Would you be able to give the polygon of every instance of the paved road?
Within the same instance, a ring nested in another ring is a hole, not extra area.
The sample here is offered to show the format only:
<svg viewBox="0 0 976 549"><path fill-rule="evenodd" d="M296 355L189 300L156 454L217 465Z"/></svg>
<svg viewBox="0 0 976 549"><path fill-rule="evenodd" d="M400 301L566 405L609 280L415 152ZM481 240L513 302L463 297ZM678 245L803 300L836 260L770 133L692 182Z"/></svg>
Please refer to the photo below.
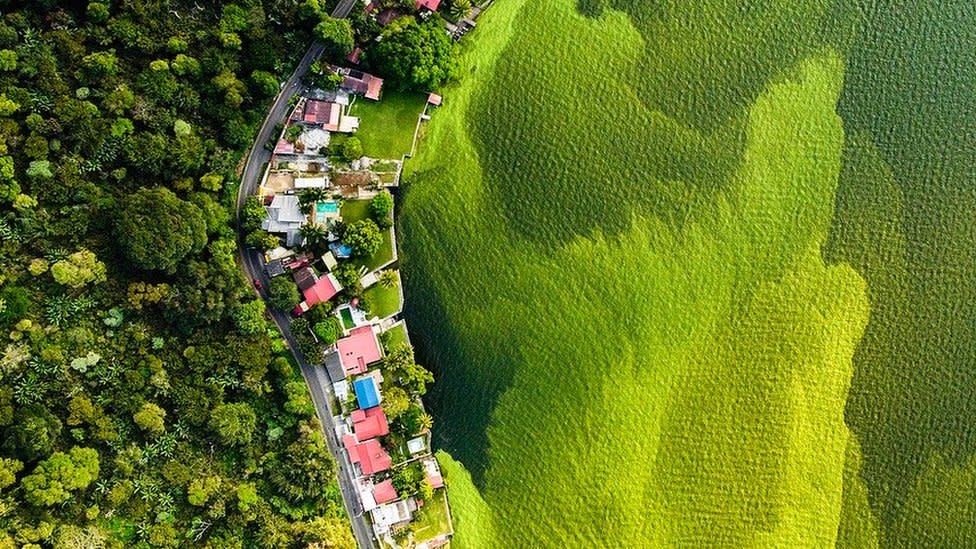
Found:
<svg viewBox="0 0 976 549"><path fill-rule="evenodd" d="M348 16L352 9L358 2L358 0L341 0L333 11L332 16L338 18L344 18Z"/></svg>
<svg viewBox="0 0 976 549"><path fill-rule="evenodd" d="M323 367L310 366L302 355L290 330L288 313L272 310L272 317L300 366L304 378L310 390L317 414L323 426L327 443L338 464L338 479L345 506L350 518L354 534L360 549L375 549L378 545L363 515L361 504L355 485L353 467L336 436L331 404L332 400L331 383ZM292 98L302 90L301 78L312 64L322 53L323 47L317 43L312 45L281 90L262 125L246 163L237 199L238 229L241 209L245 198L256 193L264 164L270 160L272 153L263 147L272 137L276 124L284 120ZM239 230L238 248L240 264L250 280L261 280L264 288L268 288L268 279L264 271L261 255L254 250L244 246ZM345 17L357 0L342 0L333 13L336 17Z"/></svg>

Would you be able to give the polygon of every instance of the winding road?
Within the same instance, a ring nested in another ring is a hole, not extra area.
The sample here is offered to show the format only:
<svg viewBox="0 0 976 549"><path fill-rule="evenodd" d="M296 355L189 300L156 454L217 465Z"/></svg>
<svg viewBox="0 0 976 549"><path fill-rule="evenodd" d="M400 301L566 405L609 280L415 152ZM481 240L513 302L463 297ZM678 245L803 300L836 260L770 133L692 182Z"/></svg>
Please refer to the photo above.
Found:
<svg viewBox="0 0 976 549"><path fill-rule="evenodd" d="M323 367L310 365L300 351L289 326L289 313L268 308L274 321L299 365L308 387L329 448L337 461L339 486L358 546L362 549L373 549L378 547L370 526L366 522L356 487L354 469L335 434L335 423L331 407L332 397L331 382ZM292 98L303 90L301 78L325 49L321 44L313 43L282 88L269 111L252 146L243 172L236 202L238 226L238 254L240 263L248 279L261 281L263 289L269 287L261 253L244 245L240 227L240 213L246 197L256 193L264 164L270 161L272 153L263 146L271 139L277 123L284 120ZM341 0L333 12L334 17L345 18L359 0ZM263 290L258 292L262 298L266 298Z"/></svg>

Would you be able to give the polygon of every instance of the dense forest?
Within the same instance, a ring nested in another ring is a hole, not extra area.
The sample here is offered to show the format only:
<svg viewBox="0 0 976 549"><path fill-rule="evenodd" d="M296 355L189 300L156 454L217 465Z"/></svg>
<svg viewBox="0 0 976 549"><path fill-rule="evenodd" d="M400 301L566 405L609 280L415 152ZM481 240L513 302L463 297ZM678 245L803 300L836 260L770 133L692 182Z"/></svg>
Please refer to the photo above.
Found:
<svg viewBox="0 0 976 549"><path fill-rule="evenodd" d="M239 164L281 82L307 47L325 9L314 0L108 0L88 2L0 2L0 332L4 338L0 368L0 547L354 547L335 481L333 461L325 445L304 382L235 263L236 237L232 212Z"/></svg>

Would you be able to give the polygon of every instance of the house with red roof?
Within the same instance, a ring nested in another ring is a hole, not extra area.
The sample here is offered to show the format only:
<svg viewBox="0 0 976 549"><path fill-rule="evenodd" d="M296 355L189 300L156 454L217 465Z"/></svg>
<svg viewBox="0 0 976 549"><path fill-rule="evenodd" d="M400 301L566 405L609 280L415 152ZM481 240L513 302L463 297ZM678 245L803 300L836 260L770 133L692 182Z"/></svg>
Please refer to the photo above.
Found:
<svg viewBox="0 0 976 549"><path fill-rule="evenodd" d="M439 7L441 0L416 0L416 9L426 9L435 13Z"/></svg>
<svg viewBox="0 0 976 549"><path fill-rule="evenodd" d="M307 123L321 125L325 130L332 131L338 131L340 126L340 122L342 115L342 106L337 103L312 99L308 99L304 106L303 117L303 121Z"/></svg>
<svg viewBox="0 0 976 549"><path fill-rule="evenodd" d="M342 88L372 100L379 100L383 84L383 80L368 73L358 70L344 68L337 71L344 77L340 87Z"/></svg>
<svg viewBox="0 0 976 549"><path fill-rule="evenodd" d="M389 470L392 464L391 457L375 438L365 442L359 443L354 435L344 435L342 441L344 446L348 453L350 460L354 465L358 465L362 475L370 475Z"/></svg>
<svg viewBox="0 0 976 549"><path fill-rule="evenodd" d="M366 410L359 409L352 412L351 417L354 433L358 441L364 441L389 434L389 427L387 418L384 412L380 406L364 409Z"/></svg>
<svg viewBox="0 0 976 549"><path fill-rule="evenodd" d="M430 486L435 489L443 487L444 485L443 477L438 464L434 458L423 459L423 462L425 477Z"/></svg>
<svg viewBox="0 0 976 549"><path fill-rule="evenodd" d="M382 357L382 352L380 344L372 326L368 325L358 327L350 331L348 336L338 340L336 344L341 363L347 375L351 375L364 373L369 365L379 361Z"/></svg>
<svg viewBox="0 0 976 549"><path fill-rule="evenodd" d="M391 480L387 480L373 486L373 495L374 501L378 504L382 504L389 503L398 499L399 496Z"/></svg>
<svg viewBox="0 0 976 549"><path fill-rule="evenodd" d="M310 284L309 279L307 274L299 275L303 278L300 282L297 270L296 272L296 281L303 292L304 300L296 306L293 312L296 315L300 315L312 308L314 305L328 301L342 290L342 286L332 273L316 278L313 272Z"/></svg>

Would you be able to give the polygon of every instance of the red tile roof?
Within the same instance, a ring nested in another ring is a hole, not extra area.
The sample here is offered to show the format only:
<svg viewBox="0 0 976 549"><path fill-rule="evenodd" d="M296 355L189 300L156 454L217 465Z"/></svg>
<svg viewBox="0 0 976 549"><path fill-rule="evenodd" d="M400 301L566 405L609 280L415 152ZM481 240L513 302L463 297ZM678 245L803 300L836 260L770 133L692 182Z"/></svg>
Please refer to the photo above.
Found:
<svg viewBox="0 0 976 549"><path fill-rule="evenodd" d="M382 358L380 346L376 336L371 326L362 326L352 330L348 336L337 341L337 346L340 360L347 375L364 373L368 365L378 361Z"/></svg>
<svg viewBox="0 0 976 549"><path fill-rule="evenodd" d="M348 56L347 54L346 60L353 64L358 64L360 60L361 55L363 51L361 47L356 47Z"/></svg>
<svg viewBox="0 0 976 549"><path fill-rule="evenodd" d="M383 80L370 74L357 70L348 70L344 77L341 87L362 95L368 99L379 100L383 84Z"/></svg>
<svg viewBox="0 0 976 549"><path fill-rule="evenodd" d="M306 101L304 109L304 122L309 123L319 124L329 131L338 131L341 114L341 105L332 102L310 99Z"/></svg>
<svg viewBox="0 0 976 549"><path fill-rule="evenodd" d="M427 102L432 105L436 106L440 106L442 103L442 97L439 95L431 92L428 96Z"/></svg>
<svg viewBox="0 0 976 549"><path fill-rule="evenodd" d="M290 154L294 153L294 145L291 143L281 138L277 143L274 152L276 154Z"/></svg>
<svg viewBox="0 0 976 549"><path fill-rule="evenodd" d="M341 290L341 286L333 275L329 274L320 278L310 287L304 290L305 303L310 307L329 300Z"/></svg>
<svg viewBox="0 0 976 549"><path fill-rule="evenodd" d="M416 0L416 8L418 9L425 8L431 11L437 11L441 0Z"/></svg>
<svg viewBox="0 0 976 549"><path fill-rule="evenodd" d="M368 87L365 97L369 99L375 100L379 100L383 84L383 80L376 77L370 76L369 80L367 81Z"/></svg>
<svg viewBox="0 0 976 549"><path fill-rule="evenodd" d="M355 437L351 435L347 435L343 437L343 443L349 453L351 462L359 465L363 475L370 475L390 469L392 461L389 455L382 447L376 439L369 440L363 443L355 444Z"/></svg>
<svg viewBox="0 0 976 549"><path fill-rule="evenodd" d="M357 410L352 413L353 428L356 436L359 441L363 441L389 434L389 427L387 418L381 407L377 406L363 410Z"/></svg>
<svg viewBox="0 0 976 549"><path fill-rule="evenodd" d="M392 502L399 498L399 497L392 483L392 480L387 480L374 486L373 491L374 500L375 500L377 504L382 504Z"/></svg>

